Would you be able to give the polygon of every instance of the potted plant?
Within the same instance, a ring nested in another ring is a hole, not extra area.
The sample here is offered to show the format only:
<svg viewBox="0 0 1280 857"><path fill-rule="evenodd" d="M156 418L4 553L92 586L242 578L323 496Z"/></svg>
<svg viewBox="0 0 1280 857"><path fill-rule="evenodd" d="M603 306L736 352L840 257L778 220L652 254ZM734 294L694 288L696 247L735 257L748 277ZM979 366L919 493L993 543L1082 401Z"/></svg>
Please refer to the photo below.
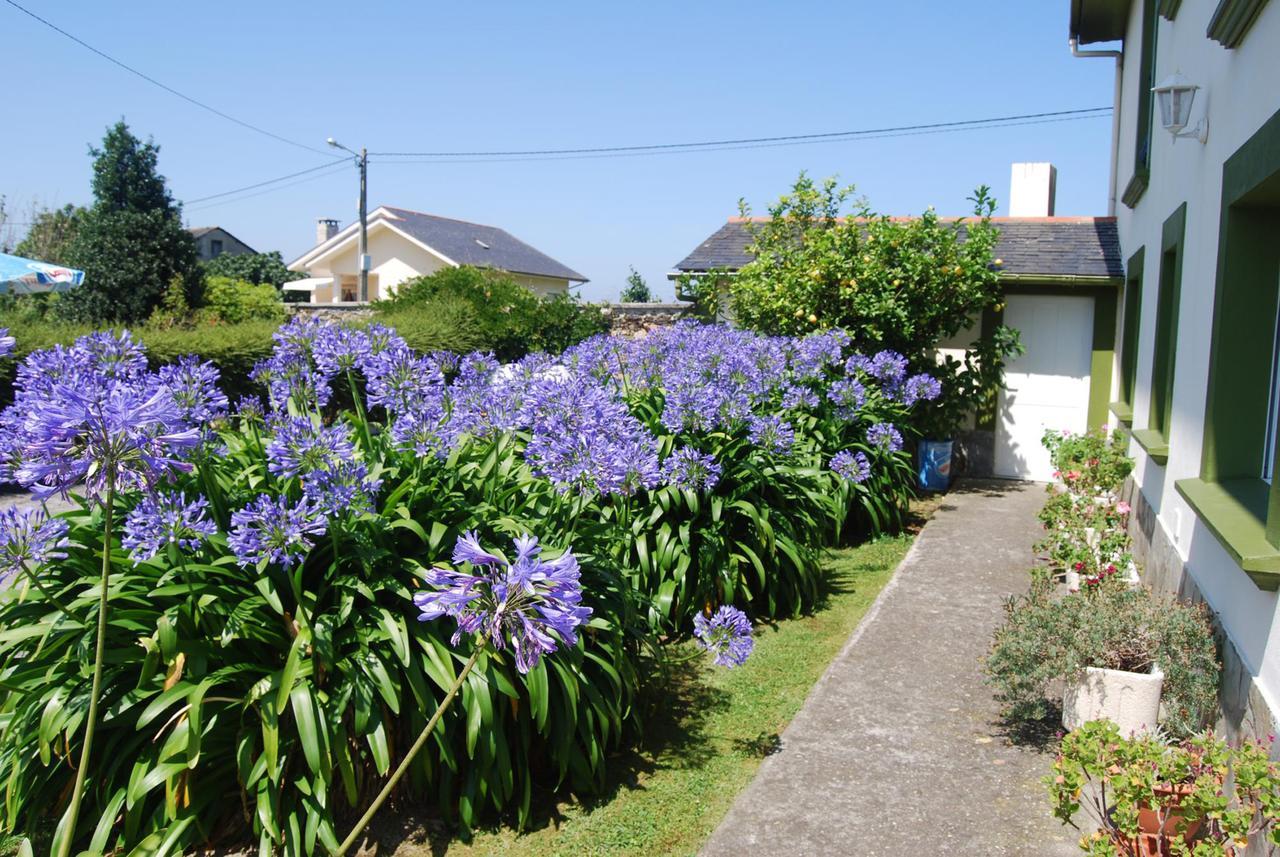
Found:
<svg viewBox="0 0 1280 857"><path fill-rule="evenodd" d="M1009 601L1004 625L997 630L985 669L1010 720L1026 722L1043 720L1061 710L1062 721L1068 728L1103 716L1116 720L1125 734L1160 728L1178 736L1195 732L1215 709L1219 671L1215 639L1204 606L1157 598L1148 591L1108 582L1093 592L1076 592L1057 597L1049 581L1037 580L1026 597Z"/></svg>
<svg viewBox="0 0 1280 857"><path fill-rule="evenodd" d="M1262 835L1272 850L1280 839L1275 823L1280 816L1280 768L1269 758L1269 745L1249 740L1234 749L1210 732L1168 745L1152 735L1125 738L1113 722L1091 721L1064 737L1051 774L1045 779L1057 818L1074 826L1080 809L1098 829L1081 837L1081 850L1098 857L1153 857L1184 854L1205 857L1232 855Z"/></svg>

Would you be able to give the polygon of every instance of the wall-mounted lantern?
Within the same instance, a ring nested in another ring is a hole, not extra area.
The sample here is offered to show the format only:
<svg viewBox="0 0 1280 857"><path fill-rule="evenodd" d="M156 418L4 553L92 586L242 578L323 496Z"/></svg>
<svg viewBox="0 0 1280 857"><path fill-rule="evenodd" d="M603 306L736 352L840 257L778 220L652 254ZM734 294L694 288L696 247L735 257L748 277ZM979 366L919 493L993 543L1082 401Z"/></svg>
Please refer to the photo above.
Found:
<svg viewBox="0 0 1280 857"><path fill-rule="evenodd" d="M1162 126L1176 139L1182 137L1194 137L1202 143L1206 143L1208 131L1208 121L1207 112L1191 129L1187 130L1196 93L1200 87L1190 82L1179 73L1177 71L1151 89L1156 95L1161 117Z"/></svg>

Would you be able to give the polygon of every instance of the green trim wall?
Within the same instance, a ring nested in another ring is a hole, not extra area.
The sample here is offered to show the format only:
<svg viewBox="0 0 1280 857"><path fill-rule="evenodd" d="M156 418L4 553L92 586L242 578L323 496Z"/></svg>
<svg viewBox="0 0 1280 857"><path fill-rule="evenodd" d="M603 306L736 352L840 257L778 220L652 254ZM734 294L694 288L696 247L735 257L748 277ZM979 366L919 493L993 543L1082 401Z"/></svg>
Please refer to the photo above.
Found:
<svg viewBox="0 0 1280 857"><path fill-rule="evenodd" d="M1177 489L1242 568L1261 588L1276 589L1280 583L1280 477L1268 484L1261 478L1270 393L1272 359L1277 343L1276 319L1280 298L1280 174L1280 115L1278 111L1224 164L1218 254L1200 478L1178 481Z"/></svg>
<svg viewBox="0 0 1280 857"><path fill-rule="evenodd" d="M1145 192L1150 180L1151 144L1153 120L1153 96L1151 90L1154 80L1157 35L1156 18L1157 0L1139 0L1143 3L1142 24L1142 38L1138 80L1134 166L1133 175L1122 194L1122 203L1133 209Z"/></svg>
<svg viewBox="0 0 1280 857"><path fill-rule="evenodd" d="M1130 423L1132 419L1132 407L1136 393L1138 352L1140 338L1141 302L1145 248L1140 248L1129 258L1126 268L1126 279L1124 288L1123 335L1121 342L1119 403L1128 411Z"/></svg>
<svg viewBox="0 0 1280 857"><path fill-rule="evenodd" d="M1206 31L1206 35L1222 44L1225 48L1234 49L1240 45L1267 3L1267 0L1221 0L1211 18Z"/></svg>
<svg viewBox="0 0 1280 857"><path fill-rule="evenodd" d="M1182 203L1164 222L1162 232L1154 348L1150 380L1150 403L1147 428L1154 431L1167 442L1171 428L1181 284L1184 253L1186 203Z"/></svg>

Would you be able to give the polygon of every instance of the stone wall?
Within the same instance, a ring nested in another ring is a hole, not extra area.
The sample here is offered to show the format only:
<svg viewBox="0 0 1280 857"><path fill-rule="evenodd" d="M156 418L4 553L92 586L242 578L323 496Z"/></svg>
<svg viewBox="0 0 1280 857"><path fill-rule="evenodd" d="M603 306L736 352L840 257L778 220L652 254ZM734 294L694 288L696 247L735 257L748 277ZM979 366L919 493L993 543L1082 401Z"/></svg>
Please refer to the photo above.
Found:
<svg viewBox="0 0 1280 857"><path fill-rule="evenodd" d="M1129 530L1133 541L1133 550L1144 583L1158 593L1198 603L1205 601L1196 583L1144 495L1130 477L1122 488L1122 496L1132 507ZM1264 739L1277 731L1275 713L1271 711L1234 644L1218 626L1223 668L1219 699L1220 713L1215 729L1230 740L1249 737Z"/></svg>
<svg viewBox="0 0 1280 857"><path fill-rule="evenodd" d="M343 321L361 318L371 318L375 312L368 303L286 303L285 307L293 316L304 316L315 317L328 321Z"/></svg>
<svg viewBox="0 0 1280 857"><path fill-rule="evenodd" d="M680 302L668 303L613 303L606 306L604 312L610 322L610 332L616 335L630 337L640 336L655 328L671 325L684 316L693 304Z"/></svg>

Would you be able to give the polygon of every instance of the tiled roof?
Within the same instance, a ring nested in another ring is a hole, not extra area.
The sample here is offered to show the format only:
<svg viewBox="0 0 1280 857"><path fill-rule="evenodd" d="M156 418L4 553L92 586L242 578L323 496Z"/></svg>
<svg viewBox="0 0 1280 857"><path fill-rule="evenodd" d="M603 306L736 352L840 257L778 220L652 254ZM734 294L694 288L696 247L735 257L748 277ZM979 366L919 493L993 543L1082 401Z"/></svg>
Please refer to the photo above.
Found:
<svg viewBox="0 0 1280 857"><path fill-rule="evenodd" d="M394 218L395 226L458 264L494 268L510 272L585 282L587 278L499 228L382 205Z"/></svg>
<svg viewBox="0 0 1280 857"><path fill-rule="evenodd" d="M198 238L209 232L219 228L216 226L208 226L204 227L191 227L186 230L191 234L193 238Z"/></svg>
<svg viewBox="0 0 1280 857"><path fill-rule="evenodd" d="M1022 277L1123 277L1123 266L1115 219L1108 217L1050 217L1046 218L992 218L1001 234L994 255L1002 260L1001 273ZM752 260L746 249L751 240L745 219L735 217L711 235L674 268L680 272L709 270L715 268L735 270Z"/></svg>

